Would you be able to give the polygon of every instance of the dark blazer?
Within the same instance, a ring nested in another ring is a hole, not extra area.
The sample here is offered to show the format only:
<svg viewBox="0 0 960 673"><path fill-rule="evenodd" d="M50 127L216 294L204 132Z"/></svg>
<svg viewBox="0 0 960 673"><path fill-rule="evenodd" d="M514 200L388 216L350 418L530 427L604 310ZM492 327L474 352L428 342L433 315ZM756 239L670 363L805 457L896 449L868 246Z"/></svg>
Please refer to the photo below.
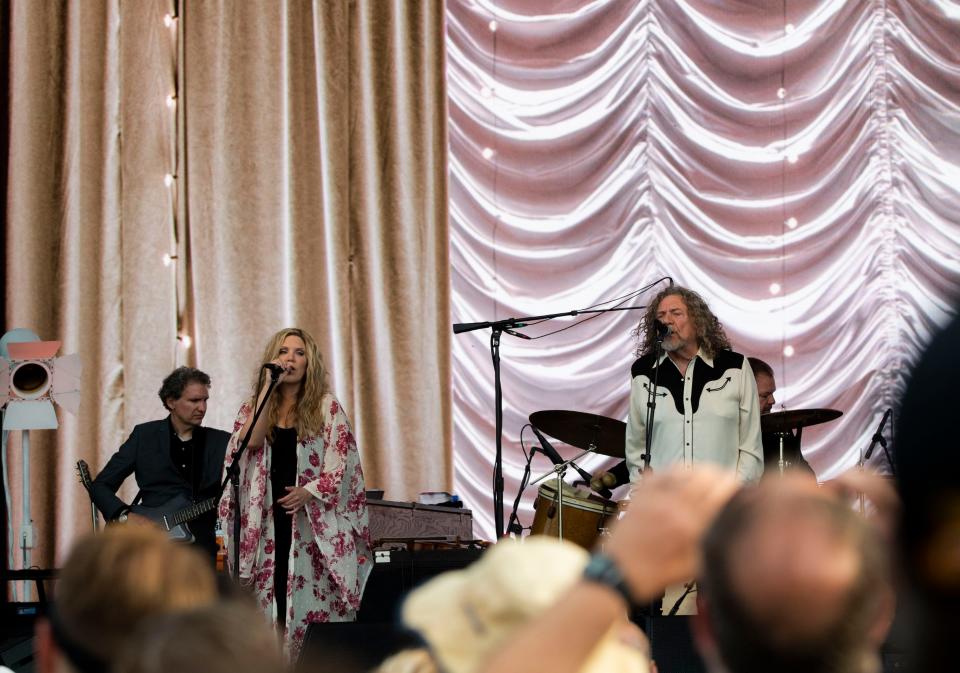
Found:
<svg viewBox="0 0 960 673"><path fill-rule="evenodd" d="M160 507L177 495L193 496L191 486L182 477L172 462L170 454L170 432L169 418L136 425L129 437L98 474L91 484L91 498L107 520L114 519L127 505L115 495L127 476L134 474L143 497L142 504L149 507ZM225 453L230 436L227 432L211 428L198 427L194 431L194 437L203 458L200 499L216 495L220 483Z"/></svg>

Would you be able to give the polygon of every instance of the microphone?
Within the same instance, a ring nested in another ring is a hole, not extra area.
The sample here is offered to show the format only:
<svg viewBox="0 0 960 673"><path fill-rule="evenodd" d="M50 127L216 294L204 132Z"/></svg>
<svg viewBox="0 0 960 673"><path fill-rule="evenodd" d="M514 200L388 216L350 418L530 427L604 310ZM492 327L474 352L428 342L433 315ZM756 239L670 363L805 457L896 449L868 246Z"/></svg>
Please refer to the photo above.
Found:
<svg viewBox="0 0 960 673"><path fill-rule="evenodd" d="M871 443L864 457L864 461L869 460L877 443L885 444L882 434L883 429L888 419L892 414L892 409L888 408L884 414L877 429L872 438Z"/></svg>
<svg viewBox="0 0 960 673"><path fill-rule="evenodd" d="M654 320L654 327L656 335L656 341L662 342L665 337L670 333L670 328L659 320Z"/></svg>
<svg viewBox="0 0 960 673"><path fill-rule="evenodd" d="M534 433L537 437L542 447L542 453L556 465L566 463L563 459L541 433L536 428L531 425ZM589 485L593 476L574 463L569 463L580 475L583 480ZM596 491L603 497L609 499L611 495L610 491L604 488Z"/></svg>
<svg viewBox="0 0 960 673"><path fill-rule="evenodd" d="M279 377L284 371L284 368L281 366L271 362L262 365L262 369L266 369L270 371L272 375Z"/></svg>

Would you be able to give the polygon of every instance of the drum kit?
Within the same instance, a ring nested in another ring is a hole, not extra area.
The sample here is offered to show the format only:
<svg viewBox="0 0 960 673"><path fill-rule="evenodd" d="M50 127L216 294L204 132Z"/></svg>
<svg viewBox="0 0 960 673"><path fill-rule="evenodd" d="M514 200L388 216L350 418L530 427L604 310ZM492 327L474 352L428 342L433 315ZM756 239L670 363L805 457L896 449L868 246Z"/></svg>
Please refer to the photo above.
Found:
<svg viewBox="0 0 960 673"><path fill-rule="evenodd" d="M585 454L592 453L623 460L625 456L626 422L590 413L564 410L546 410L532 413L529 417L530 424L539 431L581 451L577 456L557 466L534 482L542 481L534 504L535 516L530 530L532 535L540 534L566 539L588 549L593 546L627 505L572 487L562 480L566 466ZM780 473L784 470L783 447L785 437L798 439L801 428L833 421L843 413L832 409L805 409L769 413L761 416L761 432L779 437L780 449ZM556 481L543 481L552 475L557 475Z"/></svg>

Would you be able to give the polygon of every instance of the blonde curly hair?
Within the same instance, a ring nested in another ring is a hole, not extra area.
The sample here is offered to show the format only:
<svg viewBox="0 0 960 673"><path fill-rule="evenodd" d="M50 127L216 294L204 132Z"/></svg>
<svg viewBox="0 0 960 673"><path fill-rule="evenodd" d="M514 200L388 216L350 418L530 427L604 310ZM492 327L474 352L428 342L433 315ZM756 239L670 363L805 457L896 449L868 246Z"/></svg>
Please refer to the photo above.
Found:
<svg viewBox="0 0 960 673"><path fill-rule="evenodd" d="M656 334L654 326L657 310L661 302L668 296L675 295L680 297L685 303L689 317L695 325L699 345L707 356L714 357L718 351L732 348L729 340L718 318L712 313L704 299L696 292L680 286L670 286L657 294L649 304L639 324L633 333L637 338L636 356L640 357L654 351Z"/></svg>
<svg viewBox="0 0 960 673"><path fill-rule="evenodd" d="M294 413L294 422L299 437L309 437L319 432L322 426L324 410L321 406L322 397L329 391L326 367L317 343L307 331L301 328L292 327L280 330L270 338L264 350L260 362L270 362L278 357L280 348L287 337L292 336L298 337L305 343L306 371L298 393ZM269 430L268 439L273 440L272 431L279 421L281 397L277 395L272 395L265 410ZM251 406L255 405L259 391L262 369L258 366L253 376L252 393L250 397Z"/></svg>

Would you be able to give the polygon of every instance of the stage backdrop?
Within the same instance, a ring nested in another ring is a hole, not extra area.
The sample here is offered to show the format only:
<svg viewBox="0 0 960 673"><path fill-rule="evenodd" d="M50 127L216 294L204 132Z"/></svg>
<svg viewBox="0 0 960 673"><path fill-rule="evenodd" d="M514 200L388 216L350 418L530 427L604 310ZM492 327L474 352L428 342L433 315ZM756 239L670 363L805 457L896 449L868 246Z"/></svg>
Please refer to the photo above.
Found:
<svg viewBox="0 0 960 673"><path fill-rule="evenodd" d="M61 415L61 429L33 433L31 489L38 544L32 560L43 567L58 562L76 533L91 528L89 505L74 475L74 461L83 457L96 473L137 423L164 416L157 392L161 380L178 362L199 366L213 377L207 425L230 429L269 335L288 324L302 325L317 337L328 360L332 383L356 429L368 486L382 488L394 499L414 498L420 490L450 489L449 322L443 4L437 1L200 2L93 0L54 2L10 2L10 140L5 269L6 325L31 328L44 339L63 339L63 351L83 356L83 397L79 416ZM9 479L12 493L15 546L19 546L21 466L18 435L11 438ZM133 498L132 479L123 492Z"/></svg>
<svg viewBox="0 0 960 673"><path fill-rule="evenodd" d="M895 405L911 365L933 332L951 314L960 286L960 9L956 3L913 0L727 0L565 0L449 0L447 14L452 301L454 321L482 321L583 308L624 295L664 275L701 293L720 317L736 349L772 363L779 387L777 410L824 407L842 410L842 419L804 431L803 450L821 479L829 479L858 460L885 409ZM606 314L563 332L526 342L504 334L501 351L507 512L522 473L521 429L532 411L569 408L625 420L635 342L631 335L639 313ZM453 337L455 480L486 534L491 534L491 477L495 443L493 381L488 329ZM568 318L523 329L534 337L573 324ZM877 450L870 466L885 471L885 455ZM551 465L538 455L533 472L545 472ZM629 303L642 306L653 290Z"/></svg>

